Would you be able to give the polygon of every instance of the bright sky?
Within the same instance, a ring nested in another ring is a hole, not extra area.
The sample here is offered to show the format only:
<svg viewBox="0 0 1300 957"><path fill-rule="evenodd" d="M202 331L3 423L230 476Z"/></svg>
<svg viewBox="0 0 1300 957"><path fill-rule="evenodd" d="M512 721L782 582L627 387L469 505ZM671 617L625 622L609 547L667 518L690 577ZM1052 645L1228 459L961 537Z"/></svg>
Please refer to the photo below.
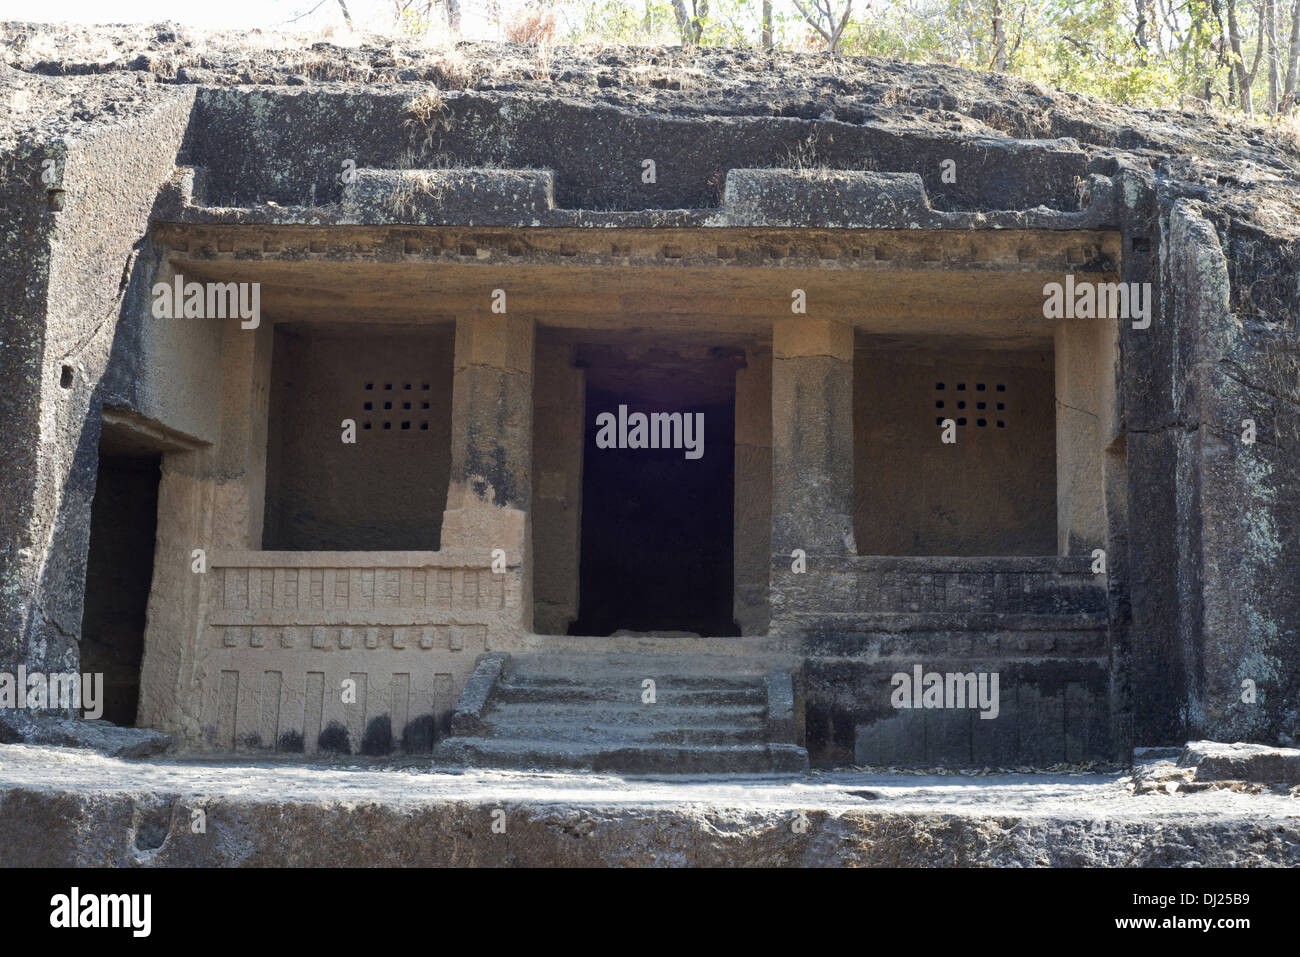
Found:
<svg viewBox="0 0 1300 957"><path fill-rule="evenodd" d="M152 24L168 20L200 28L235 29L261 28L311 32L329 27L342 28L344 24L338 0L0 0L0 20L97 24L126 23ZM503 27L528 0L461 0L463 38L485 40L504 39ZM395 0L345 0L357 29L388 33L391 29ZM567 34L570 28L579 26L577 4L560 2L555 5L560 36ZM792 0L773 0L778 20L783 16L798 20ZM874 15L876 8L893 7L889 3L857 1L854 8ZM485 14L490 5L501 11L495 24ZM936 0L905 0L909 5L930 6ZM445 23L442 6L434 9L438 25ZM756 1L748 11L756 18L758 6ZM744 27L757 31L757 22Z"/></svg>
<svg viewBox="0 0 1300 957"><path fill-rule="evenodd" d="M314 13L292 24L285 22L315 8L320 0L134 0L0 0L0 20L21 20L45 22L106 23L152 23L169 20L199 27L313 29L331 25L342 26L343 21L337 0L325 0ZM361 29L369 22L388 23L393 8L391 0L346 0L354 22ZM487 37L496 33L476 11L484 5L474 0L462 0L464 32L469 36ZM510 10L516 3L505 0L501 5Z"/></svg>

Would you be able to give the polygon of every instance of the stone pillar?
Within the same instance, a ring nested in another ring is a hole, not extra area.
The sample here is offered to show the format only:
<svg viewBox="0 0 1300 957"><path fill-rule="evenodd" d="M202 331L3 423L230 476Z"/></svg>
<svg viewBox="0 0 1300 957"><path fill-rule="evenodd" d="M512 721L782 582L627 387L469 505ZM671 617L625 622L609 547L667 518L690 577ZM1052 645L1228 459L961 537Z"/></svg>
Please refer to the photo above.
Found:
<svg viewBox="0 0 1300 957"><path fill-rule="evenodd" d="M211 464L215 490L212 548L261 549L266 497L267 433L274 333L272 323L263 321L256 330L244 330L236 323L227 323L222 352L221 423L220 439Z"/></svg>
<svg viewBox="0 0 1300 957"><path fill-rule="evenodd" d="M528 516L531 503L534 321L496 315L458 318L456 331L452 410L452 441L449 489L441 536L441 550L465 550L488 555L496 548L505 549L510 566L523 565L523 619L530 624L532 599Z"/></svg>
<svg viewBox="0 0 1300 957"><path fill-rule="evenodd" d="M776 320L773 332L772 395L772 547L774 554L788 555L794 548L803 549L808 555L843 556L857 553L853 540L853 327L831 320L791 317Z"/></svg>
<svg viewBox="0 0 1300 957"><path fill-rule="evenodd" d="M585 400L585 371L574 367L572 346L556 343L538 344L536 355L535 433L538 439L534 462L536 476L532 513L537 571L534 580L535 631L545 634L564 634L578 614Z"/></svg>
<svg viewBox="0 0 1300 957"><path fill-rule="evenodd" d="M1057 514L1057 542L1059 555L1085 555L1106 544L1107 536L1104 483L1106 450L1119 433L1114 396L1117 327L1112 320L1078 320L1059 323L1054 335L1056 418Z"/></svg>
<svg viewBox="0 0 1300 957"><path fill-rule="evenodd" d="M734 616L744 636L766 634L769 620L769 566L771 550L772 476L772 357L748 352L746 367L737 371L735 386L735 471L733 551L734 573Z"/></svg>
<svg viewBox="0 0 1300 957"><path fill-rule="evenodd" d="M204 651L202 639L208 589L223 581L209 569L205 575L193 573L193 548L221 542L227 531L216 527L217 500L223 494L215 475L216 450L210 448L198 451L167 453L162 456L154 564L140 674L140 694L136 725L176 733L193 746L201 746L200 697L196 674ZM229 547L243 547L242 540L229 541Z"/></svg>

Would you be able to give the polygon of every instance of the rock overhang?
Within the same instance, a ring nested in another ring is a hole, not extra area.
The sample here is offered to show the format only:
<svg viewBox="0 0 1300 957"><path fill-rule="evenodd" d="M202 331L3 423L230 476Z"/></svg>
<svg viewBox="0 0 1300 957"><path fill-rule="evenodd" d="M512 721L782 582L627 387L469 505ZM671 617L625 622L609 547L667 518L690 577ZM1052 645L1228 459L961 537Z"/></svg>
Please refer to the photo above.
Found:
<svg viewBox="0 0 1300 957"><path fill-rule="evenodd" d="M245 206L252 198L297 205L314 186L322 205L344 159L388 170L423 130L410 126L403 107L431 93L457 130L438 130L453 164L556 169L558 206L594 210L716 208L727 172L734 168L789 166L788 156L816 152L812 166L921 174L936 210L1079 209L1074 177L1116 174L1117 164L1248 220L1258 216L1271 232L1296 229L1298 151L1283 134L1234 127L1213 115L1118 107L1070 94L1054 94L1024 81L939 66L898 64L867 57L834 59L796 54L671 49L555 50L544 56L533 48L469 43L434 52L364 37L356 46L207 34L167 26L73 29L10 23L1 88L25 105L11 116L11 135L72 138L145 109L158 97L193 95L195 107L187 151L209 142L236 167L214 170L217 206ZM292 155L295 133L310 137L333 162L305 175L265 163L246 137L260 134L263 148ZM656 189L642 189L640 161L656 151L680 154L697 170L662 170ZM546 163L541 156L511 157L548 140L585 164ZM969 160L957 184L941 184L938 159ZM732 149L710 152L720 133L736 135ZM346 149L359 131L372 155ZM998 182L1022 167L1021 187Z"/></svg>

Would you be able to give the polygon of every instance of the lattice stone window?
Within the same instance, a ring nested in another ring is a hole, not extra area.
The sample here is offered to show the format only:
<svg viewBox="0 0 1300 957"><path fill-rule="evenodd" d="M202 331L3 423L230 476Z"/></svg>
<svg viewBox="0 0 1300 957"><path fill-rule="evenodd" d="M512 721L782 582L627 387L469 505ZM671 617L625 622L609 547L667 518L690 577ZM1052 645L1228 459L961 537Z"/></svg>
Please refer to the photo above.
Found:
<svg viewBox="0 0 1300 957"><path fill-rule="evenodd" d="M936 425L942 425L944 418L953 417L959 427L967 426L969 419L965 413L970 413L977 428L995 427L1002 430L1007 427L1006 403L1004 398L1006 391L1005 383L990 383L986 381L964 382L936 381L934 388L935 395L934 406L941 414L936 416ZM996 397L989 397L990 390Z"/></svg>
<svg viewBox="0 0 1300 957"><path fill-rule="evenodd" d="M391 419L384 417L375 419L365 418L362 422L362 430L372 430L376 427L384 431L393 431L396 423L396 431L430 431L430 421L410 418ZM363 392L381 391L386 392L400 391L406 393L415 391L430 392L432 383L424 382L420 383L404 382L397 383L374 380L363 382ZM411 412L416 410L416 401L412 399L395 400L387 399L377 403L372 400L364 400L363 411L368 413ZM431 403L427 399L417 403L420 411L431 411Z"/></svg>

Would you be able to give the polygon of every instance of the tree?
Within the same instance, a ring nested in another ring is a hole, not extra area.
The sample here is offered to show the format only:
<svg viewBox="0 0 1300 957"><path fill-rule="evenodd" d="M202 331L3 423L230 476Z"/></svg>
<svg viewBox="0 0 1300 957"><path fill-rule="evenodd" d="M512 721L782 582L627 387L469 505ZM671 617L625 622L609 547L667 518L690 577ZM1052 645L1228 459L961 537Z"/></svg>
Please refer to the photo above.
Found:
<svg viewBox="0 0 1300 957"><path fill-rule="evenodd" d="M992 27L994 51L991 67L995 72L1005 72L1007 67L1006 41L1004 21L1001 0L992 0Z"/></svg>
<svg viewBox="0 0 1300 957"><path fill-rule="evenodd" d="M805 21L817 31L826 43L828 52L835 54L840 53L840 43L844 30L848 23L854 0L846 0L842 15L837 16L833 6L834 0L792 0L795 6Z"/></svg>
<svg viewBox="0 0 1300 957"><path fill-rule="evenodd" d="M413 33L422 34L427 32L431 24L433 8L438 5L438 0L392 0L394 12L394 25ZM461 9L460 0L442 0L448 27L452 33L458 35L461 27Z"/></svg>
<svg viewBox="0 0 1300 957"><path fill-rule="evenodd" d="M1297 71L1300 66L1300 0L1295 0L1292 11L1290 36L1288 45L1287 66L1283 99L1284 108L1288 115L1293 115L1296 105L1297 81Z"/></svg>
<svg viewBox="0 0 1300 957"><path fill-rule="evenodd" d="M1237 14L1237 0L1226 0L1228 27L1228 40L1232 56L1231 66L1235 80L1235 85L1240 97L1241 108L1248 115L1254 115L1252 91L1252 87L1258 68L1264 40L1263 32L1261 30L1254 63L1248 73L1246 69L1242 47L1242 30Z"/></svg>
<svg viewBox="0 0 1300 957"><path fill-rule="evenodd" d="M703 35L708 14L708 0L690 0L691 6L691 13L687 12L685 0L672 0L672 4L683 46L693 46L699 43Z"/></svg>
<svg viewBox="0 0 1300 957"><path fill-rule="evenodd" d="M1268 108L1271 115L1277 115L1280 95L1280 62L1277 51L1277 11L1276 0L1264 0L1264 20L1261 41L1266 39L1268 44Z"/></svg>

